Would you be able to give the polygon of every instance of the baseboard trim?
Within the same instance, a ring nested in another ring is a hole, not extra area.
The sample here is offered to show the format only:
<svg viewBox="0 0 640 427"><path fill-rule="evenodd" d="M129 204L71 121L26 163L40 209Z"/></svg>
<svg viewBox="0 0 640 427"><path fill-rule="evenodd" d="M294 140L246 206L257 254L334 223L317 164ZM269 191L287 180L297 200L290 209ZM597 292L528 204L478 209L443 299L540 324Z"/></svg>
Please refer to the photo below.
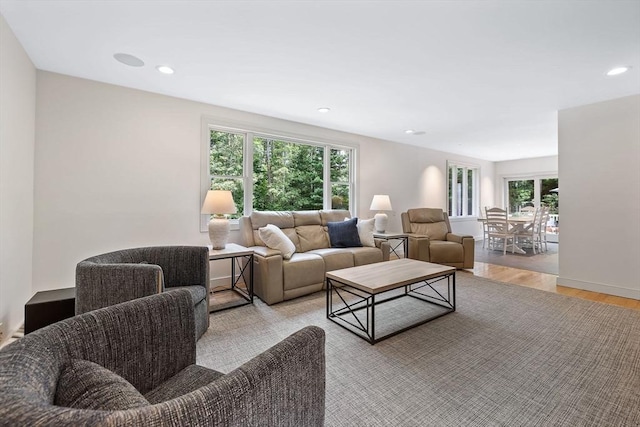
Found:
<svg viewBox="0 0 640 427"><path fill-rule="evenodd" d="M597 283L565 278L558 276L556 280L556 285L563 286L611 295L633 299L640 300L640 289L627 288L606 284Z"/></svg>

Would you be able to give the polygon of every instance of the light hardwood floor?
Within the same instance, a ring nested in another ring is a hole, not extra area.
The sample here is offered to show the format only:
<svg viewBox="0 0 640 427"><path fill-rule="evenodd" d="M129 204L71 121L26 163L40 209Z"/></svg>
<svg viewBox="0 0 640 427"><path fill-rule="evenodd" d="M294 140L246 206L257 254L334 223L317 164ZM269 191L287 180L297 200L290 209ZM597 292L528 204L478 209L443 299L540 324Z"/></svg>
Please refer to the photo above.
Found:
<svg viewBox="0 0 640 427"><path fill-rule="evenodd" d="M469 274L494 280L556 293L585 299L624 307L633 309L640 310L640 300L626 298L556 285L556 275L548 274L479 262L475 262L473 270L462 270L462 274Z"/></svg>

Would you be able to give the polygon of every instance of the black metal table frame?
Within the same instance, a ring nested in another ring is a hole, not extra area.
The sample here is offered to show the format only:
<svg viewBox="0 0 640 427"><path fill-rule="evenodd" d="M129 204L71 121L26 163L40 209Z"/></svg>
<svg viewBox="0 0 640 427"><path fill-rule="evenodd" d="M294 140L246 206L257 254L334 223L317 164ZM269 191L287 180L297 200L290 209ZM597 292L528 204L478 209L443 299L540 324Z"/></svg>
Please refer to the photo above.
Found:
<svg viewBox="0 0 640 427"><path fill-rule="evenodd" d="M254 253L243 255L230 255L227 257L217 259L223 259L227 258L231 259L231 288L211 292L214 293L233 291L242 297L245 301L239 304L234 304L223 308L210 310L210 313L221 311L228 309L250 304L253 304L254 291L253 290L254 268ZM246 287L248 292L237 286L241 278ZM245 280L245 276L247 268L249 269L249 281ZM236 277L236 265L239 270L239 273ZM244 266L240 261L245 260Z"/></svg>
<svg viewBox="0 0 640 427"><path fill-rule="evenodd" d="M374 235L374 238L379 239L385 240L389 243L390 249L390 253L392 253L398 258L408 258L408 245L409 237L400 235L391 237L377 236ZM401 244L403 249L403 256L401 257L397 251ZM389 242L392 240L400 240L400 242L396 243Z"/></svg>
<svg viewBox="0 0 640 427"><path fill-rule="evenodd" d="M326 278L326 284L327 318L358 336L373 345L383 340L438 318L455 311L455 270L431 279L421 280L411 284L405 285L377 294L381 295L404 287L404 293L376 301L376 294L371 294L334 279ZM447 308L447 310L377 338L375 334L375 306L390 301L407 296L412 297L431 304ZM446 279L447 287L446 297L431 285ZM337 310L333 311L333 295L334 291L344 305ZM349 304L339 292L345 292L360 299ZM357 318L355 312L361 310L367 310L365 325ZM436 297L419 292L422 288L429 287L439 297ZM351 315L357 323L344 319ZM339 285L334 286L334 282Z"/></svg>

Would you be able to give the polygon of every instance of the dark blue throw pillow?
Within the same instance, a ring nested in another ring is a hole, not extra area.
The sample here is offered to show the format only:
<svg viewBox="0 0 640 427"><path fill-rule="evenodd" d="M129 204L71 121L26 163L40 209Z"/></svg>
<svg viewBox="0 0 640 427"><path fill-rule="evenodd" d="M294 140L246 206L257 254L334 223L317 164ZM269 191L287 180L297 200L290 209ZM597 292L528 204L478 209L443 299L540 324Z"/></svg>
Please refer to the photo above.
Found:
<svg viewBox="0 0 640 427"><path fill-rule="evenodd" d="M329 236L332 249L333 248L360 247L362 246L359 236L357 226L357 218L353 218L349 220L338 222L327 222Z"/></svg>

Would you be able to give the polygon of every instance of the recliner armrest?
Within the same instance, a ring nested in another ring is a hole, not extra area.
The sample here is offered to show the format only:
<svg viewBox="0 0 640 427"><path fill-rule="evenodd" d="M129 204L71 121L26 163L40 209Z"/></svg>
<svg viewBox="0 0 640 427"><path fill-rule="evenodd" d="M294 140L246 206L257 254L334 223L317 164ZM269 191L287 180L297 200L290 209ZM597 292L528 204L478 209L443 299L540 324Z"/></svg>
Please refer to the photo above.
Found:
<svg viewBox="0 0 640 427"><path fill-rule="evenodd" d="M409 248L409 252L408 257L412 259L420 260L429 262L430 258L430 251L429 247L430 243L430 239L429 236L412 233L407 233L409 240L408 244Z"/></svg>

